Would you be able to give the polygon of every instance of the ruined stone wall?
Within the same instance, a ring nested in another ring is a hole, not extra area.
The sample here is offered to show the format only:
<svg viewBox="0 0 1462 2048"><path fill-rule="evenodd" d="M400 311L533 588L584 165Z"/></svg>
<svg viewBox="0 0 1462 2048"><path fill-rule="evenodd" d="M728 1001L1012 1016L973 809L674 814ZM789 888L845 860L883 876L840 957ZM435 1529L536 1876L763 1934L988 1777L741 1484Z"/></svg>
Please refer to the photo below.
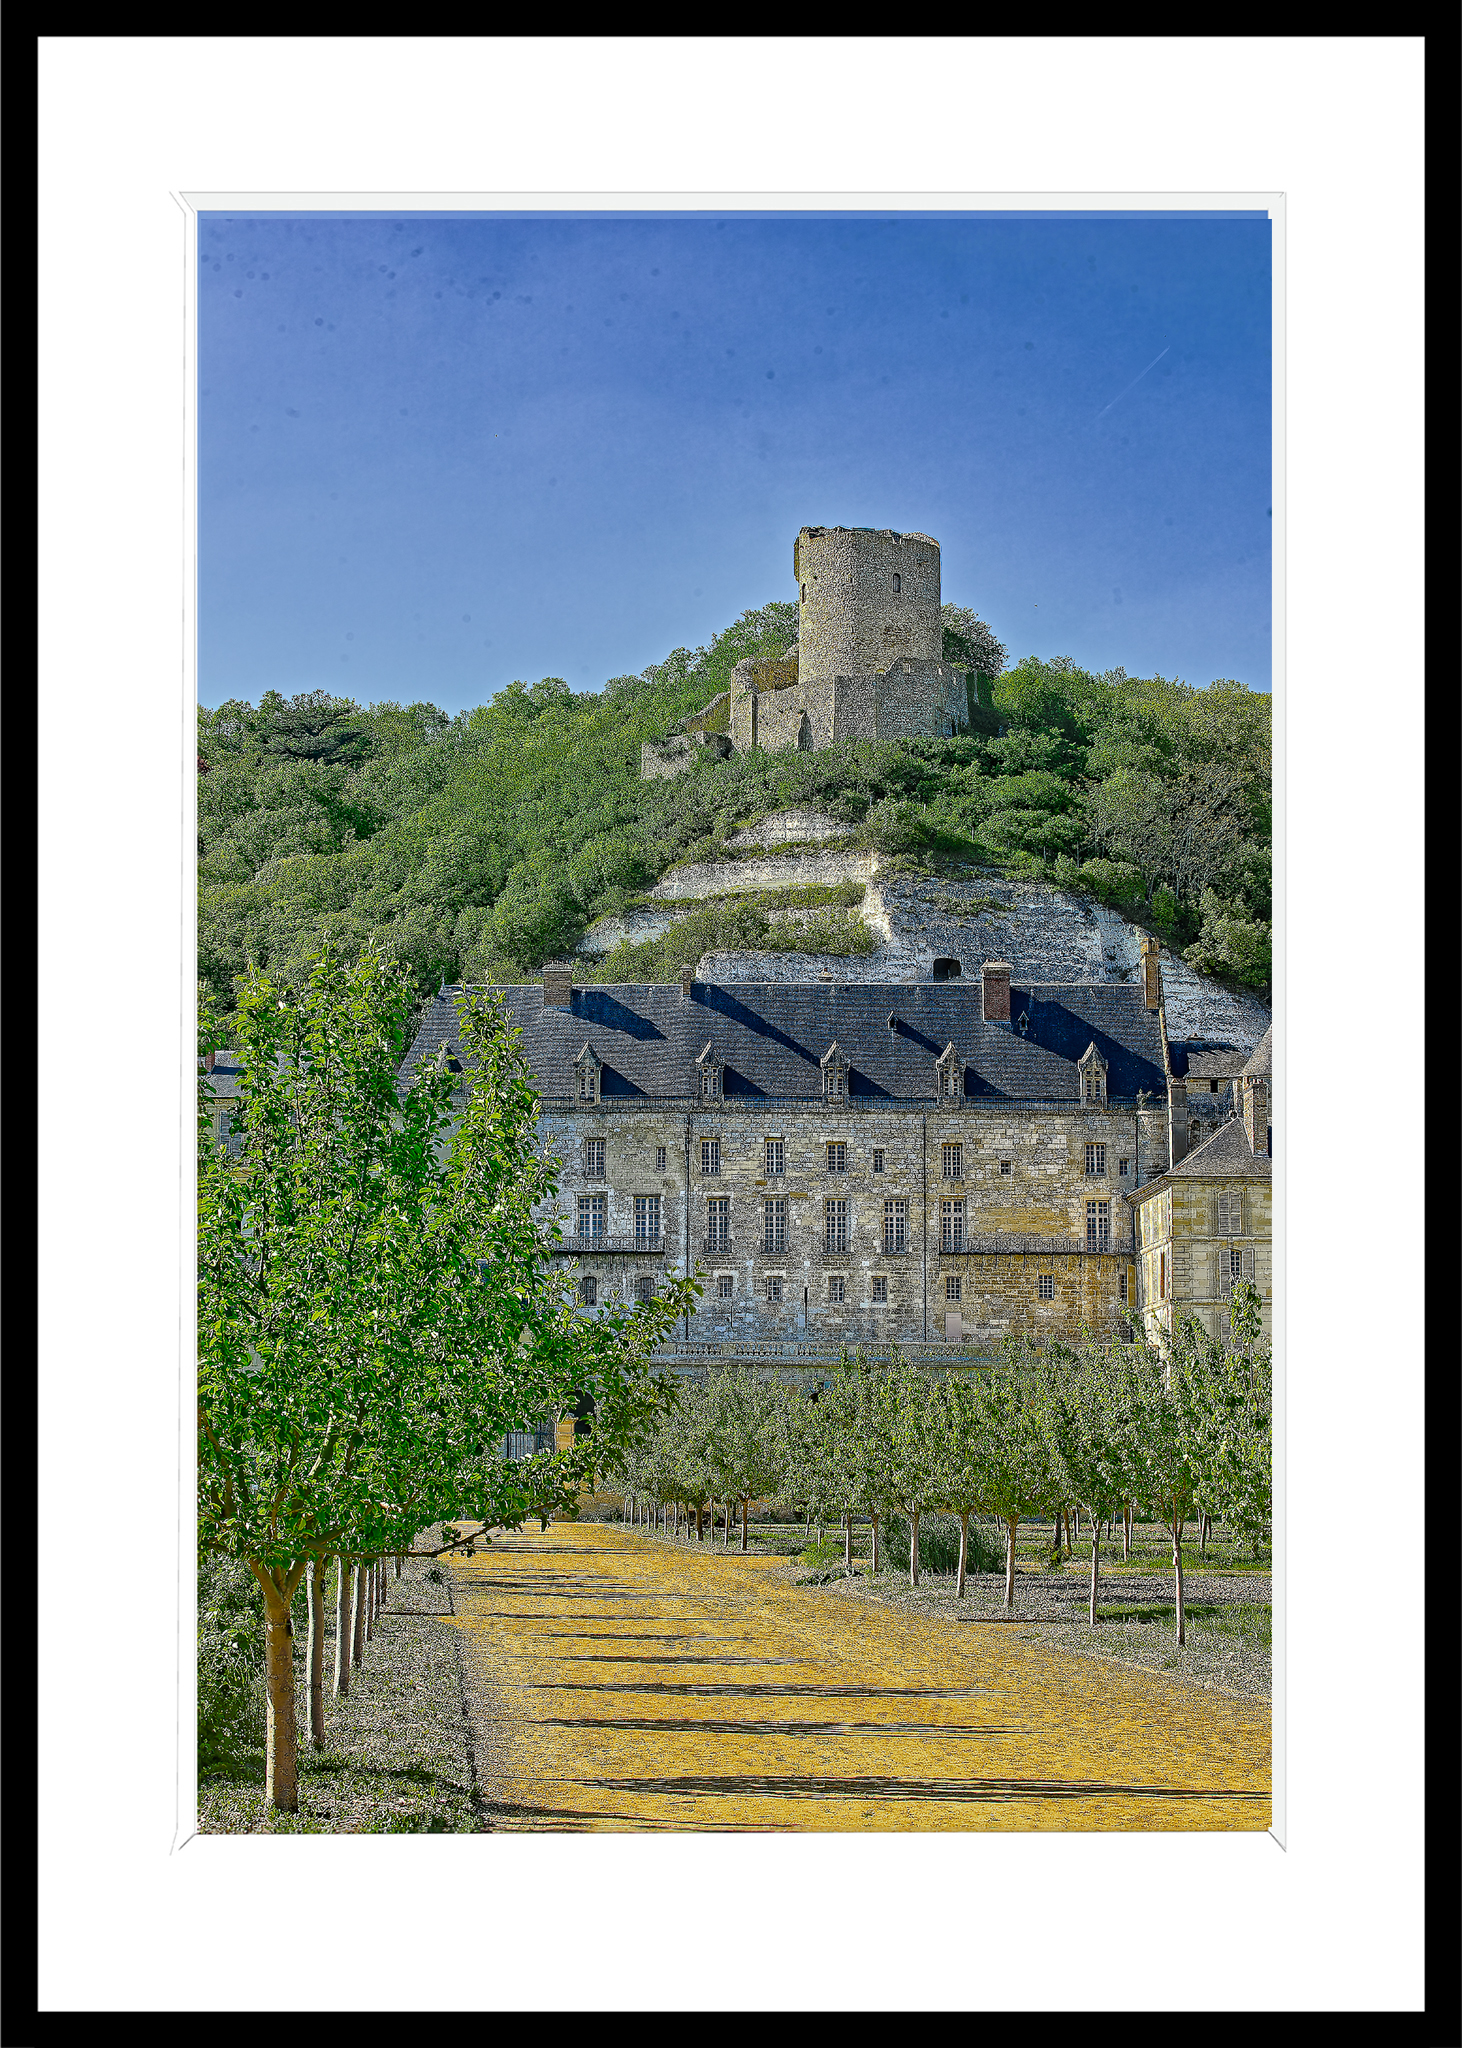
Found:
<svg viewBox="0 0 1462 2048"><path fill-rule="evenodd" d="M877 680L874 728L869 736L885 741L914 736L940 736L966 730L969 722L966 672L940 661L905 659L894 664Z"/></svg>
<svg viewBox="0 0 1462 2048"><path fill-rule="evenodd" d="M799 586L799 648L803 679L881 674L900 656L936 661L943 653L939 543L927 535L841 528L803 527L794 546L794 570Z"/></svg>

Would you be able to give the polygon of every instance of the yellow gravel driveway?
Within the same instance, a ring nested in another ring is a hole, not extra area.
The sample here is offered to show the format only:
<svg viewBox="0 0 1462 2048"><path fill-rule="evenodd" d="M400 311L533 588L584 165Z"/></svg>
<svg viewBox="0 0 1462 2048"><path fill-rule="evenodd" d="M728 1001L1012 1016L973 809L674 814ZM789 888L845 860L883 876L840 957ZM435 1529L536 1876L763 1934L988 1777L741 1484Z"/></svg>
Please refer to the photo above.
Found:
<svg viewBox="0 0 1462 2048"><path fill-rule="evenodd" d="M611 1526L560 1525L496 1539L485 1554L452 1563L455 1615L477 1740L479 1779L497 1828L511 1830L1266 1830L1270 1819L1270 1708L1107 1662L1065 1655L1022 1626L902 1615L838 1588L799 1588L786 1562L646 1538Z"/></svg>

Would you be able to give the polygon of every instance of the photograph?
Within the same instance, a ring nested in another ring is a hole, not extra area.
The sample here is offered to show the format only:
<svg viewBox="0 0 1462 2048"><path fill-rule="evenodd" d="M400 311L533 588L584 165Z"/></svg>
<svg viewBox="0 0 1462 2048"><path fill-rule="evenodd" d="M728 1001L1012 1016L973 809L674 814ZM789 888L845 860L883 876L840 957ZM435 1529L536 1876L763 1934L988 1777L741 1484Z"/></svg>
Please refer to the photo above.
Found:
<svg viewBox="0 0 1462 2048"><path fill-rule="evenodd" d="M189 218L187 415L196 433L197 1402L196 1789L198 1834L1268 1832L1274 1819L1275 1362L1283 1233L1272 1190L1284 1043L1275 763L1277 213L1264 194L1124 203L575 205L199 202Z"/></svg>

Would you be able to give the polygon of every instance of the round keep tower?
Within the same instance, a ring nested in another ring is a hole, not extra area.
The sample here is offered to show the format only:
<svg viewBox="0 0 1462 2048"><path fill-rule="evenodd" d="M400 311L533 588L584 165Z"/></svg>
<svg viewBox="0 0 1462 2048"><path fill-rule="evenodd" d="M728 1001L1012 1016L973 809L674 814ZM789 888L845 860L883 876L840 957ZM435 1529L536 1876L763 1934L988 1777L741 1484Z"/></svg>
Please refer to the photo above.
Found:
<svg viewBox="0 0 1462 2048"><path fill-rule="evenodd" d="M826 677L882 674L900 656L939 661L942 654L940 547L931 536L872 529L810 526L801 529L794 545L794 569L799 591L799 675L802 682Z"/></svg>

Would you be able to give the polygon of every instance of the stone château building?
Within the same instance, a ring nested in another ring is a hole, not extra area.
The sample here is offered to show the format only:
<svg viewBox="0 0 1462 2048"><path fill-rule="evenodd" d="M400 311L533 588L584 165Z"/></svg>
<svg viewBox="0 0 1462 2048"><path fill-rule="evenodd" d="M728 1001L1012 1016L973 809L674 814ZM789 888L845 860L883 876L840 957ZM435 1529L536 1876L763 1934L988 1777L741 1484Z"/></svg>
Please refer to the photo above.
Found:
<svg viewBox="0 0 1462 2048"><path fill-rule="evenodd" d="M648 1297L663 1275L700 1273L705 1291L667 1358L684 1366L712 1356L814 1363L853 1343L970 1359L994 1356L1004 1335L1116 1334L1141 1299L1130 1195L1163 1176L1188 1143L1180 1087L1171 1090L1155 947L1140 983L1018 986L1004 962L986 962L978 980L917 984L703 984L686 968L679 985L573 986L567 962L545 968L541 985L497 991L522 1040L540 1094L542 1135L563 1163L557 1210L562 1249L587 1312L611 1298ZM402 1071L457 1056L454 991L443 990L428 1011Z"/></svg>
<svg viewBox="0 0 1462 2048"><path fill-rule="evenodd" d="M951 735L970 723L970 672L943 659L940 544L929 535L860 528L803 527L794 544L793 566L799 592L797 646L780 658L743 660L733 671L730 689L685 724L685 730L662 747L644 744L640 771L646 779L683 772L700 746L725 756L758 748L816 750L844 741Z"/></svg>

